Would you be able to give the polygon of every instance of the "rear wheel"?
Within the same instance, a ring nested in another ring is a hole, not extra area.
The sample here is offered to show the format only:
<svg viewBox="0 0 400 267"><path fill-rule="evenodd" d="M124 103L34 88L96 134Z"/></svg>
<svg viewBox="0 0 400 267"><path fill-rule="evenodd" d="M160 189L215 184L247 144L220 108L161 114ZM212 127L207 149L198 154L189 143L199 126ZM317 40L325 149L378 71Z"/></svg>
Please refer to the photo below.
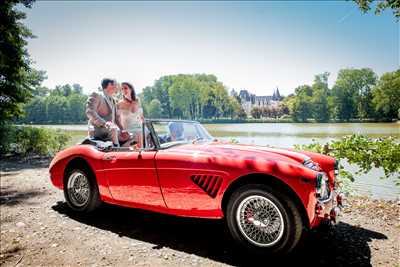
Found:
<svg viewBox="0 0 400 267"><path fill-rule="evenodd" d="M94 176L91 171L84 168L74 168L66 173L64 181L64 195L67 203L73 210L85 212L90 212L94 210L100 206L101 202L97 184Z"/></svg>
<svg viewBox="0 0 400 267"><path fill-rule="evenodd" d="M291 199L285 195L277 192L271 188L267 186L259 184L253 184L241 187L234 192L230 198L227 208L226 218L229 229L235 241L251 253L288 253L294 248L300 239L303 226L299 211Z"/></svg>

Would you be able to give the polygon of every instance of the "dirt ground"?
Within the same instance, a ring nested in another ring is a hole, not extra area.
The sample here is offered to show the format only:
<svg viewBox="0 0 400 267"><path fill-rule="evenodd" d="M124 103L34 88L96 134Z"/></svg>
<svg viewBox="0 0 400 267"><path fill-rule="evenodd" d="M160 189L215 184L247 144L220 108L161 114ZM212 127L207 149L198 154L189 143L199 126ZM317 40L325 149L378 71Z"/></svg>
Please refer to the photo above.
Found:
<svg viewBox="0 0 400 267"><path fill-rule="evenodd" d="M85 265L99 266L110 265L122 266L135 265L154 266L167 265L192 266L251 265L258 260L258 265L281 266L291 265L326 266L399 266L400 226L399 220L400 202L381 201L359 198L348 199L342 222L334 229L327 232L317 231L309 232L297 250L288 256L278 258L264 257L258 258L251 255L246 255L233 245L223 221L183 218L106 205L94 214L85 216L72 212L65 203L62 192L54 188L49 181L48 160L36 160L29 162L2 160L0 164L1 176L0 207L1 215L0 266L48 265L66 265L70 266Z"/></svg>

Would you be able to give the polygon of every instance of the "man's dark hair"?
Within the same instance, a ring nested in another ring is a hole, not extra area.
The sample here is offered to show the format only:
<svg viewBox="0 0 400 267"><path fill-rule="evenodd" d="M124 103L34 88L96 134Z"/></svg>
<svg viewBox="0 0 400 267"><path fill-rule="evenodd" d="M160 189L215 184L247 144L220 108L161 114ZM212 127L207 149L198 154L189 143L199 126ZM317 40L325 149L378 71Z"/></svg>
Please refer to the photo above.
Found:
<svg viewBox="0 0 400 267"><path fill-rule="evenodd" d="M115 80L113 79L108 78L104 78L101 83L102 89L105 89L110 83L113 84L115 83Z"/></svg>

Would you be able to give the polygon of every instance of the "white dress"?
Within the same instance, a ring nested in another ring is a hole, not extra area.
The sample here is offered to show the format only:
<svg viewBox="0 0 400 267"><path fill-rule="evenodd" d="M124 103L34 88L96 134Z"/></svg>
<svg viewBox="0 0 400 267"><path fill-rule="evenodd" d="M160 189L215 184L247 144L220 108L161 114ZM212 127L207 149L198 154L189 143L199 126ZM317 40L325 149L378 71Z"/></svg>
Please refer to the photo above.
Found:
<svg viewBox="0 0 400 267"><path fill-rule="evenodd" d="M121 122L123 129L135 135L140 134L142 131L142 116L143 112L141 107L135 112L131 112L131 110L123 109L119 110L120 114Z"/></svg>

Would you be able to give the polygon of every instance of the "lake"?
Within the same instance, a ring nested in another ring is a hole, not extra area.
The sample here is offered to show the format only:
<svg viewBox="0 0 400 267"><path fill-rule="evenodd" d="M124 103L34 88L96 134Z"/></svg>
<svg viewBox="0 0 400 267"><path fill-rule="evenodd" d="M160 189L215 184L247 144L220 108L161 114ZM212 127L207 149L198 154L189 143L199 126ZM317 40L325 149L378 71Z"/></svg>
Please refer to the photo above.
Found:
<svg viewBox="0 0 400 267"><path fill-rule="evenodd" d="M234 139L242 143L274 146L291 148L296 144L308 144L314 141L323 143L355 133L362 134L375 138L387 136L395 136L400 142L400 123L235 123L233 124L204 124L205 128L215 137L222 140L229 140ZM353 184L356 191L360 194L379 198L394 199L400 197L400 187L395 186L394 179L379 179L383 175L383 171L379 169L373 169L370 173L358 176ZM71 132L73 136L72 143L77 143L86 135L87 125L43 125L41 126L58 129L63 129ZM344 164L347 170L355 171L356 167Z"/></svg>

